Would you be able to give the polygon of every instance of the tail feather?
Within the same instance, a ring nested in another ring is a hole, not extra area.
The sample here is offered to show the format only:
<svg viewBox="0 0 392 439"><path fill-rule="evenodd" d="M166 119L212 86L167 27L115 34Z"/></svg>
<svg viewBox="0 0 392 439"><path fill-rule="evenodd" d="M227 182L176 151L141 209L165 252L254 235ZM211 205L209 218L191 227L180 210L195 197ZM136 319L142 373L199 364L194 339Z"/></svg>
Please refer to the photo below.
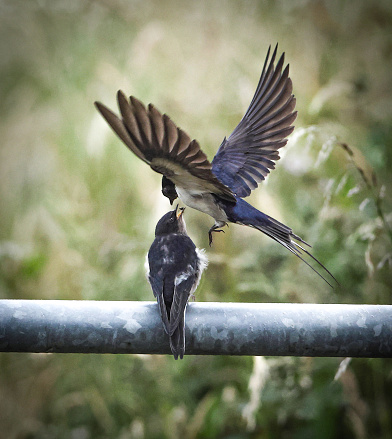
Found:
<svg viewBox="0 0 392 439"><path fill-rule="evenodd" d="M179 359L178 358L182 359L185 353L185 325L184 318L181 318L179 322L178 326L170 337L170 347L175 360Z"/></svg>
<svg viewBox="0 0 392 439"><path fill-rule="evenodd" d="M336 283L337 285L341 285L339 283L332 273L316 258L307 250L297 243L293 241L292 241L296 247L301 249L297 251L300 253L300 250L302 251L309 256L325 270L331 277ZM316 273L322 277L325 280L321 275L321 274L316 271ZM331 284L329 284L330 283L326 281L332 288L333 288ZM309 265L313 270L315 269L308 264L306 265ZM305 241L300 240L303 242L306 244ZM293 234L293 238L295 236L297 236ZM307 245L310 247L311 247L308 243ZM307 262L305 261L304 261L305 263Z"/></svg>
<svg viewBox="0 0 392 439"><path fill-rule="evenodd" d="M279 222L271 218L272 221L268 224L245 224L251 227L255 228L267 235L283 246L296 256L315 272L319 276L332 288L334 288L332 284L318 271L303 258L302 254L304 253L310 257L327 273L339 286L339 283L329 270L315 257L307 250L302 246L293 240L296 240L310 247L310 245L297 235L294 234L290 228ZM267 215L265 219L271 219Z"/></svg>
<svg viewBox="0 0 392 439"><path fill-rule="evenodd" d="M283 246L300 259L307 265L329 285L334 288L330 281L304 259L304 254L308 256L312 259L339 285L339 283L328 269L303 246L311 247L307 242L297 235L293 233L292 229L284 224L258 210L241 198L237 197L237 203L229 205L225 204L224 208L230 222L232 222L245 225L256 229L262 232Z"/></svg>

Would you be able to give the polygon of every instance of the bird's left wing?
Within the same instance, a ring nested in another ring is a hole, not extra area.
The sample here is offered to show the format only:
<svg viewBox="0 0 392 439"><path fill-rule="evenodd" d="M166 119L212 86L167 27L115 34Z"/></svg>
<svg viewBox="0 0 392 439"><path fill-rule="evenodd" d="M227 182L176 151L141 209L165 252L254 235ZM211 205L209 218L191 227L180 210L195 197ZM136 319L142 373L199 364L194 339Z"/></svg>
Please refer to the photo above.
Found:
<svg viewBox="0 0 392 439"><path fill-rule="evenodd" d="M212 172L210 163L196 140L192 140L185 132L176 126L166 114L162 114L151 104L146 108L139 100L131 96L129 100L120 90L117 95L121 118L101 103L95 102L96 107L117 135L135 155L148 164L155 171L164 175L177 186L195 191L214 193L231 201L236 201L233 193L227 186L220 182Z"/></svg>
<svg viewBox="0 0 392 439"><path fill-rule="evenodd" d="M277 45L269 62L270 48L268 51L260 79L254 96L248 109L240 122L229 137L224 139L212 162L212 170L215 175L238 196L242 198L248 196L269 173L270 169L274 169L275 161L279 159L279 149L287 143L286 137L295 129L292 125L297 114L294 110L296 101L292 93L292 82L289 76L289 66L287 65L282 72L284 61L284 52L275 66L275 61L277 50Z"/></svg>

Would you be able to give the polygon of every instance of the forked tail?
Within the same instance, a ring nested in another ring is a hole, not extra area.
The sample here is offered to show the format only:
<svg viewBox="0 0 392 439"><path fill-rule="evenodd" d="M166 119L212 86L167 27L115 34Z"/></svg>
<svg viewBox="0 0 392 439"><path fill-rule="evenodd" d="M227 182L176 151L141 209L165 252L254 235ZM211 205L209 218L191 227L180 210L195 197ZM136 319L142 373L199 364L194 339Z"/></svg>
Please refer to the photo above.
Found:
<svg viewBox="0 0 392 439"><path fill-rule="evenodd" d="M170 335L170 347L175 360L179 358L182 359L184 355L185 351L185 326L184 317L182 317L179 322L178 326L174 331L172 335Z"/></svg>
<svg viewBox="0 0 392 439"><path fill-rule="evenodd" d="M330 281L304 259L303 254L307 255L315 261L336 283L338 286L339 283L330 271L303 246L312 247L300 237L293 233L292 229L271 217L261 212L243 200L239 199L232 214L236 217L234 222L240 223L257 229L270 237L274 240L279 243L300 259L307 265L330 286L334 288Z"/></svg>
<svg viewBox="0 0 392 439"><path fill-rule="evenodd" d="M294 234L290 228L270 217L266 216L269 221L266 221L261 224L247 224L248 226L256 228L270 237L282 245L304 262L308 266L331 287L334 288L332 284L317 270L304 259L302 255L304 253L310 257L339 285L339 283L330 271L315 257L303 246L298 243L299 242L311 248L311 245L306 242L300 237Z"/></svg>

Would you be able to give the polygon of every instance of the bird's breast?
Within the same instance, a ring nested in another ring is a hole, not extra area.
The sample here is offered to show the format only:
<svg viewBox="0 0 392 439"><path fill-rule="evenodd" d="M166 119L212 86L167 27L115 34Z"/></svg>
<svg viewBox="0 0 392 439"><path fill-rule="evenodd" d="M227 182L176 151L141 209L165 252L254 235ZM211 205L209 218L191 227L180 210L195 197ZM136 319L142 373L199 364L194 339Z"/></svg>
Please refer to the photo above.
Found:
<svg viewBox="0 0 392 439"><path fill-rule="evenodd" d="M176 186L176 190L179 197L184 204L190 207L200 211L209 215L218 221L222 221L226 222L228 220L226 215L223 209L216 203L215 199L211 193L198 191L194 191L186 190L180 187Z"/></svg>

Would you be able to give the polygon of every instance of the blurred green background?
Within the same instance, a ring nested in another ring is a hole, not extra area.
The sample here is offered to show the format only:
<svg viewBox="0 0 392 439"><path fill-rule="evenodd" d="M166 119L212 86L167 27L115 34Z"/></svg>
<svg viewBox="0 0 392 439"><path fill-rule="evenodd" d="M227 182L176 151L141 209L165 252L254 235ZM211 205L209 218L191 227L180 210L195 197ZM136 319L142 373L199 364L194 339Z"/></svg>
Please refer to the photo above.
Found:
<svg viewBox="0 0 392 439"><path fill-rule="evenodd" d="M144 257L154 237L155 223L170 207L160 192L160 177L122 146L92 105L97 99L114 109L118 88L165 112L193 138L197 138L211 159L224 136L229 135L244 113L256 87L268 46L278 43L289 64L299 111L295 130L276 169L251 197L250 203L287 224L313 246L313 252L337 277L343 286L333 291L296 257L257 231L234 225L215 237L214 246L206 251L211 262L196 293L197 301L360 303L391 304L392 128L392 2L388 1L197 1L7 1L0 1L0 180L0 298L34 299L154 300L144 274ZM392 438L392 360L354 359L339 379L334 380L341 358L186 357L176 363L171 356L0 354L0 437L8 438L311 438ZM199 247L208 247L207 232L213 219L190 209L185 212L189 233ZM352 156L341 145L349 146Z"/></svg>

